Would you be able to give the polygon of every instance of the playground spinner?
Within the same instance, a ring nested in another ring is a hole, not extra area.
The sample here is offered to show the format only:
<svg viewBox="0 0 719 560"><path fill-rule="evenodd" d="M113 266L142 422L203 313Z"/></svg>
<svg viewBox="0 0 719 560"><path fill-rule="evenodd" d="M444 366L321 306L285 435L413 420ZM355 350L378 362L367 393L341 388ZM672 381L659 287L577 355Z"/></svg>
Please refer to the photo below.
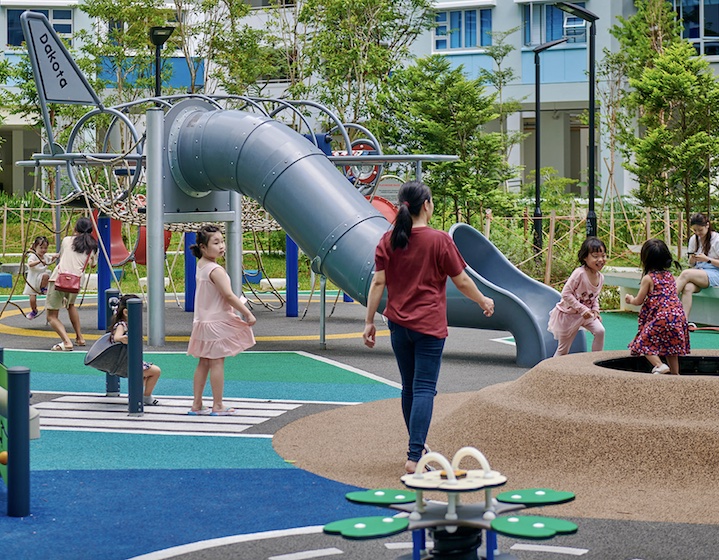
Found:
<svg viewBox="0 0 719 560"><path fill-rule="evenodd" d="M476 560L477 556L491 560L508 560L515 557L507 554L499 554L496 549L496 533L515 538L534 539L548 539L560 534L574 534L578 528L576 524L564 520L540 516L508 515L528 508L565 503L575 498L574 493L543 488L526 489L503 492L492 498L492 489L506 484L507 478L491 468L485 456L475 448L465 446L455 453L451 462L438 452L428 452L418 461L416 473L406 475L400 478L408 490L382 489L351 492L345 496L348 500L356 503L386 507L403 512L396 516L379 516L355 518L336 521L324 526L324 533L340 535L348 539L367 539L388 537L408 530L413 532L413 560L430 559ZM462 493L485 491L485 501L463 505L460 500ZM425 500L424 491L438 491L447 493L447 503ZM475 459L482 468L471 470L460 470L460 462L467 457ZM434 544L432 551L426 550L425 530L430 531ZM482 543L482 531L486 531L487 541L484 551L479 550ZM442 470L429 470L430 463L437 463Z"/></svg>

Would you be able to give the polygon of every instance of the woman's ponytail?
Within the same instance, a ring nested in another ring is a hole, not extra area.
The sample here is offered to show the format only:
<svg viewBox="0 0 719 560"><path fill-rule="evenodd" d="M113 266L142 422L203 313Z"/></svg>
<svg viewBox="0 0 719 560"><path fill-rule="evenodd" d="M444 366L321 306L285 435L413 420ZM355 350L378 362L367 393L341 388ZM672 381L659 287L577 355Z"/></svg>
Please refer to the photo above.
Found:
<svg viewBox="0 0 719 560"><path fill-rule="evenodd" d="M398 202L399 208L394 222L394 226L390 238L390 245L392 250L405 248L408 245L411 234L413 221L412 216L418 216L425 201L431 200L431 193L428 187L423 183L419 181L411 181L403 184L400 188L398 195Z"/></svg>

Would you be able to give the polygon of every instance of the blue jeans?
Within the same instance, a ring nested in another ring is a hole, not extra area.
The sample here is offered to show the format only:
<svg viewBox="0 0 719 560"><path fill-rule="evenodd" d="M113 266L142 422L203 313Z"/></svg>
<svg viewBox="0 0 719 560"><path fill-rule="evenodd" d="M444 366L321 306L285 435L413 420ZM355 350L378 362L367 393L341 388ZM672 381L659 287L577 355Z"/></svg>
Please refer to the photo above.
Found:
<svg viewBox="0 0 719 560"><path fill-rule="evenodd" d="M402 383L401 401L403 414L409 437L408 460L417 462L421 457L430 425L433 409L433 404L445 340L416 332L388 320L388 324L391 334L391 342L401 375Z"/></svg>

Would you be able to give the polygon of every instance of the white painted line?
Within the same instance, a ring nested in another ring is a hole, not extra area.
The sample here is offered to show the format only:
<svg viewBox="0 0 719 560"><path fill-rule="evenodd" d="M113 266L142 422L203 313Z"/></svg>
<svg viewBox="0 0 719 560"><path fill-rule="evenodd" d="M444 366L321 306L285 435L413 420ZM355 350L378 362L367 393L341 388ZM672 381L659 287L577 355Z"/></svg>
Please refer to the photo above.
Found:
<svg viewBox="0 0 719 560"><path fill-rule="evenodd" d="M382 383L396 388L401 389L401 384L391 381L366 371L343 364L327 358L302 351L295 352L296 353L334 366Z"/></svg>
<svg viewBox="0 0 719 560"><path fill-rule="evenodd" d="M149 414L145 408L145 416L141 418L165 422L171 422L175 423L180 422L205 423L213 424L217 422L221 424L228 419L241 418L242 424L259 424L267 421L268 417L258 417L246 416L238 414L233 416L222 417L204 416L194 417L187 414L158 414L154 410ZM121 420L128 419L128 413L126 409L122 412L107 412L103 411L99 412L87 410L68 410L41 408L41 421L50 418L66 418L106 420Z"/></svg>
<svg viewBox="0 0 719 560"><path fill-rule="evenodd" d="M95 427L75 427L53 426L41 426L41 431L58 431L108 433L136 434L155 435L180 436L206 437L230 437L254 439L273 439L273 434L254 434L232 433L205 432L189 431L144 430L143 428L133 430L125 429L118 429L108 430Z"/></svg>
<svg viewBox="0 0 719 560"><path fill-rule="evenodd" d="M311 526L291 529L271 531L249 534L245 534L206 540L170 548L153 552L132 558L127 560L166 560L180 555L244 542L248 542L293 536L322 533L324 526Z"/></svg>
<svg viewBox="0 0 719 560"><path fill-rule="evenodd" d="M503 338L499 338L491 339L491 341L500 343L512 346L516 346L516 343L513 337L501 337Z"/></svg>
<svg viewBox="0 0 719 560"><path fill-rule="evenodd" d="M390 542L383 545L389 550L396 550L413 549L413 542ZM434 545L433 541L427 540L425 543L425 548L428 550L432 549Z"/></svg>
<svg viewBox="0 0 719 560"><path fill-rule="evenodd" d="M268 557L268 560L307 560L315 558L325 557L334 555L345 554L342 550L335 548L328 548L326 549L320 549L287 554L279 555Z"/></svg>
<svg viewBox="0 0 719 560"><path fill-rule="evenodd" d="M125 420L98 420L51 418L45 419L41 417L41 426L46 427L52 426L70 428L81 427L102 429L106 431L121 429L130 429L137 426L147 430L161 430L166 432L179 431L188 431L226 433L236 433L248 429L253 426L242 424L232 424L225 426L220 426L216 424L210 425L188 422L176 425L165 422L148 421L145 417L129 417Z"/></svg>
<svg viewBox="0 0 719 560"><path fill-rule="evenodd" d="M174 407L152 406L144 406L144 413L158 419L169 421L175 421L180 418L185 421L189 419L203 421L230 423L241 417L242 422L247 422L246 418L257 418L259 423L272 418L280 416L286 412L285 410L261 410L257 409L249 410L235 408L235 414L226 416L213 416L209 415L195 416L188 414L189 407ZM95 415L109 414L115 417L128 416L128 405L114 405L71 403L63 403L55 401L46 401L33 406L42 412L42 416L49 415L51 411L69 416L82 412Z"/></svg>
<svg viewBox="0 0 719 560"><path fill-rule="evenodd" d="M544 552L576 556L582 556L590 551L586 549L546 545L528 544L517 543L511 546L509 550L518 550L529 551Z"/></svg>
<svg viewBox="0 0 719 560"><path fill-rule="evenodd" d="M257 409L264 408L284 411L299 408L299 404L282 403L267 401L260 401L245 399L224 398L224 402L228 403L232 403L233 407L250 408ZM114 404L127 406L127 397L110 397L94 395L83 397L68 395L53 400L52 402L77 403L89 403ZM189 408L192 404L192 399L188 397L167 398L167 405L175 407L185 407ZM153 406L153 409L159 409L163 406L162 402L161 405ZM156 395L154 396L158 401L165 398Z"/></svg>
<svg viewBox="0 0 719 560"><path fill-rule="evenodd" d="M248 398L242 398L243 402L277 403L298 404L334 405L341 406L348 406L362 404L364 403L360 401L355 402L339 401L294 400L290 399L270 399ZM34 394L61 395L79 395L99 397L104 399L109 398L124 398L126 403L127 394L122 393L120 397L107 397L101 393L61 391L52 391L36 390ZM171 395L163 395L153 394L153 396L159 400L183 400L191 404L191 397ZM238 401L241 399L226 398L224 400Z"/></svg>

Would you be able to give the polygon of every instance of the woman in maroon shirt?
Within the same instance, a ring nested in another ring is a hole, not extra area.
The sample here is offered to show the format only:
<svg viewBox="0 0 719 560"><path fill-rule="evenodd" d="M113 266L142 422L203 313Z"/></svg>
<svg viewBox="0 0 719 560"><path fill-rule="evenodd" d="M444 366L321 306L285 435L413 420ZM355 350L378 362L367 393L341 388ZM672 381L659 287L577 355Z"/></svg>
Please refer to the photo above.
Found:
<svg viewBox="0 0 719 560"><path fill-rule="evenodd" d="M392 346L402 378L402 411L409 435L409 445L405 467L406 473L413 473L424 450L431 419L444 342L448 334L446 312L446 281L449 276L462 294L479 304L487 317L494 313L494 300L483 295L464 270L466 265L450 236L445 232L428 227L434 207L429 188L418 180L403 184L398 195L399 209L393 228L382 237L376 249L374 277L368 295L367 312L363 337L366 346L374 348L376 332L374 318L386 287L387 299L384 315L388 318Z"/></svg>

